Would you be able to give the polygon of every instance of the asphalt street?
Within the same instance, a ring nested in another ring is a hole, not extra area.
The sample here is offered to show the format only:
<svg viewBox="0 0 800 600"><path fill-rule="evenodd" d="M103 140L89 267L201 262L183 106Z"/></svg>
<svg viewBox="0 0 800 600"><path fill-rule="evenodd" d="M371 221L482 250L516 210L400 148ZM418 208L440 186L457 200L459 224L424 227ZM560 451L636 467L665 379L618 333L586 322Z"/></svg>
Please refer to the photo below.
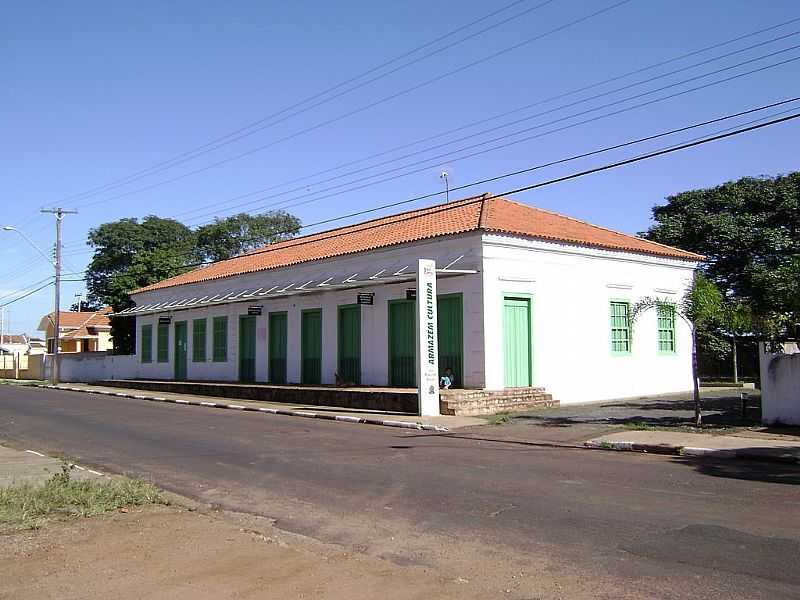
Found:
<svg viewBox="0 0 800 600"><path fill-rule="evenodd" d="M615 597L706 598L800 598L800 470L793 467L736 461L719 462L585 450L535 447L500 441L490 434L450 435L159 403L46 389L0 386L0 441L22 448L64 454L103 470L143 477L169 490L225 508L274 518L280 527L401 563L425 564L438 569L476 568L501 561L539 565L545 577L597 581L598 597ZM634 588L641 596L627 594Z"/></svg>

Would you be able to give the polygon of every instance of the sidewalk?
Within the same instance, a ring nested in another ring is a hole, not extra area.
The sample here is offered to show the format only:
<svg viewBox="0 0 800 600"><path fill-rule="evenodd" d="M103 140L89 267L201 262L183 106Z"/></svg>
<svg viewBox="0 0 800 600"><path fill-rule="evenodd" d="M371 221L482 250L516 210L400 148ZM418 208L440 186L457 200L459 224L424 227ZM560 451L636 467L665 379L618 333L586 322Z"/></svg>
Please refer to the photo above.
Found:
<svg viewBox="0 0 800 600"><path fill-rule="evenodd" d="M19 450L0 445L0 488L23 482L39 484L47 480L62 470L62 461L45 455L35 450ZM79 465L73 465L70 476L79 479L88 479L102 477L103 474Z"/></svg>
<svg viewBox="0 0 800 600"><path fill-rule="evenodd" d="M169 402L214 408L233 409L337 421L438 431L446 431L469 426L484 425L486 420L478 417L447 416L421 417L405 413L351 409L332 406L317 406L313 405L244 400L165 392L151 392L139 389L112 387L91 384L69 383L56 386L60 390L121 396L141 400ZM40 387L51 387L44 385Z"/></svg>
<svg viewBox="0 0 800 600"><path fill-rule="evenodd" d="M713 458L731 458L800 464L800 436L771 436L719 435L695 433L660 431L627 431L600 436L587 441L585 445L589 448L628 451L648 452L686 456L701 456Z"/></svg>

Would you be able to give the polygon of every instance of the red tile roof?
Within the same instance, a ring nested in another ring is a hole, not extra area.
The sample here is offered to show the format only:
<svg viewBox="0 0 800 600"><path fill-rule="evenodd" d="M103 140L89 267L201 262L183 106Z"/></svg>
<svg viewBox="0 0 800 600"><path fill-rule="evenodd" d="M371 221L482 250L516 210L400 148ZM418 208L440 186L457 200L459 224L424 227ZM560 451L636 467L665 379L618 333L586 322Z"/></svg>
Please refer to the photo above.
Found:
<svg viewBox="0 0 800 600"><path fill-rule="evenodd" d="M702 256L594 225L575 219L499 197L486 194L440 205L414 210L324 232L312 234L272 244L234 258L214 263L136 290L136 293L207 281L345 255L353 254L390 246L479 230L598 248L646 254L690 261L703 260Z"/></svg>
<svg viewBox="0 0 800 600"><path fill-rule="evenodd" d="M59 311L59 325L61 329L68 328L72 328L79 329L89 327L110 327L110 320L107 315L111 312L111 307L106 307L98 311L92 312ZM52 325L54 313L50 312L46 317Z"/></svg>

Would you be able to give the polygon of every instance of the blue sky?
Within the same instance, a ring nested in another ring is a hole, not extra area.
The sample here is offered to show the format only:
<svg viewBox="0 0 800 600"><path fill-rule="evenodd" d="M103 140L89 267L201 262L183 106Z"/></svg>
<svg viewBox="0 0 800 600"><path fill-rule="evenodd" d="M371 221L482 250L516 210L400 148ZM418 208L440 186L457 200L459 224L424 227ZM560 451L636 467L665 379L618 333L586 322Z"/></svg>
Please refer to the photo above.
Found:
<svg viewBox="0 0 800 600"><path fill-rule="evenodd" d="M320 180L348 172L342 169L303 181L299 192L284 183L456 128L800 16L796 0L631 1L390 100L383 99L616 4L615 0L552 0L526 0L373 74L378 75L501 21L510 21L346 94L187 161L89 196L85 192L124 178L242 128L512 3L471 0L385 2L178 2L13 3L6 6L0 28L0 225L15 224L45 249L52 247L54 218L38 214L39 207L60 204L81 212L64 220L65 272L81 272L92 256L85 244L88 229L125 216L175 216L192 226L236 211L230 205L251 200L244 210L256 211L270 204L312 200L319 189L365 177L370 186L329 197L289 209L307 223L441 189L440 170L447 168L452 186L799 95L800 60L460 161L457 154L417 164L415 173L376 185L378 173L403 166L536 125L531 135L800 55L799 48L579 117L571 115L800 44L800 21L702 54L374 159L351 168L392 160L384 166L325 183ZM784 173L798 168L800 126L796 121L745 136L520 195L516 199L630 233L648 228L651 207L671 194L748 175ZM0 305L48 276L52 267L12 232L0 232ZM496 192L561 175L765 116L761 114L695 132L517 177L473 190ZM8 306L12 332L34 333L40 317L52 308L51 288ZM762 42L762 46L644 84L634 83ZM523 122L428 151L428 147L527 117ZM64 284L62 307L68 307L84 286L78 281ZM588 97L628 85L632 87L590 101ZM266 187L273 190L235 201L231 199Z"/></svg>

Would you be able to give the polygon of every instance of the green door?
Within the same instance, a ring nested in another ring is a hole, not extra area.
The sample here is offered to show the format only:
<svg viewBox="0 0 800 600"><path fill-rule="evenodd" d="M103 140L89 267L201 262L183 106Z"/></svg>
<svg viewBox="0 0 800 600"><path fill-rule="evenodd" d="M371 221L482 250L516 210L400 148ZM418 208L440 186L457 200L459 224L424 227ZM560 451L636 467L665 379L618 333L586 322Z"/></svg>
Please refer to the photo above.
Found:
<svg viewBox="0 0 800 600"><path fill-rule="evenodd" d="M463 310L461 294L438 296L437 301L438 349L438 366L440 376L444 374L445 369L449 367L452 371L455 379L454 387L463 387Z"/></svg>
<svg viewBox="0 0 800 600"><path fill-rule="evenodd" d="M398 300L389 302L388 308L389 314L388 331L389 351L389 385L397 387L416 387L416 362L415 311L415 300Z"/></svg>
<svg viewBox="0 0 800 600"><path fill-rule="evenodd" d="M521 387L527 387L532 385L531 313L530 298L505 297L503 305L503 339L504 361L504 384L506 388Z"/></svg>
<svg viewBox="0 0 800 600"><path fill-rule="evenodd" d="M359 305L339 306L338 315L338 373L342 383L359 385L361 381L361 313Z"/></svg>
<svg viewBox="0 0 800 600"><path fill-rule="evenodd" d="M175 380L186 380L187 376L187 359L188 355L187 340L187 332L188 330L186 321L175 321L174 342L174 376Z"/></svg>
<svg viewBox="0 0 800 600"><path fill-rule="evenodd" d="M256 354L256 316L239 316L239 381L244 382L255 382Z"/></svg>
<svg viewBox="0 0 800 600"><path fill-rule="evenodd" d="M283 384L287 383L287 313L283 312L269 314L268 331L268 375L270 383Z"/></svg>
<svg viewBox="0 0 800 600"><path fill-rule="evenodd" d="M322 316L321 309L302 310L301 317L301 382L305 384L321 384L322 325Z"/></svg>

